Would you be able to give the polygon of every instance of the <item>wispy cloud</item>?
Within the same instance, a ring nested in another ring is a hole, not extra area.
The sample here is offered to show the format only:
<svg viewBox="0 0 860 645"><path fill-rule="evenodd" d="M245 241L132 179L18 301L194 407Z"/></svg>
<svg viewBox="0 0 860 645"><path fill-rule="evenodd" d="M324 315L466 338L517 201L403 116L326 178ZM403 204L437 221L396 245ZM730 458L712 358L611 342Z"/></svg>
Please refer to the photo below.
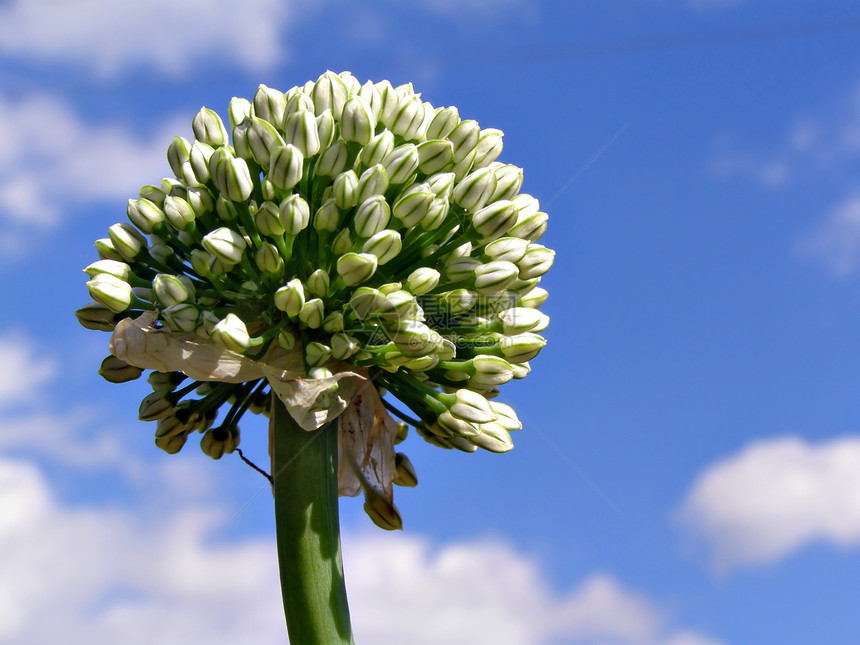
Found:
<svg viewBox="0 0 860 645"><path fill-rule="evenodd" d="M715 569L723 571L778 562L813 543L827 543L860 548L860 437L850 436L817 444L793 437L782 437L757 442L707 468L694 482L680 508L678 518L683 526L707 545Z"/></svg>
<svg viewBox="0 0 860 645"><path fill-rule="evenodd" d="M798 248L801 253L820 259L835 275L845 276L855 273L860 267L860 191L848 196L833 208L816 230L798 243Z"/></svg>
<svg viewBox="0 0 860 645"><path fill-rule="evenodd" d="M188 0L181 2L154 0L143 3L123 3L100 0L53 2L46 0L13 0L0 6L0 55L46 63L78 66L102 78L113 78L135 67L148 68L168 76L180 77L189 75L197 64L226 61L250 71L263 71L283 62L287 56L285 32L299 9L307 4L298 0L245 0L241 6L227 0Z"/></svg>
<svg viewBox="0 0 860 645"><path fill-rule="evenodd" d="M35 341L18 332L6 332L0 336L0 371L0 410L32 402L42 387L56 374L57 368L54 361L38 351Z"/></svg>

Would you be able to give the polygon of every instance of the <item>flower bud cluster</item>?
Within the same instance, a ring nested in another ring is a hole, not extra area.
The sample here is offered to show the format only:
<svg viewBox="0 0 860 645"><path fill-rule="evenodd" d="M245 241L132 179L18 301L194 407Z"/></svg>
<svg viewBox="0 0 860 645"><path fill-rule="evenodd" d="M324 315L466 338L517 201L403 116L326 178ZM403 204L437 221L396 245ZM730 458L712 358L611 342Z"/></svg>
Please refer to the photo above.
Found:
<svg viewBox="0 0 860 645"><path fill-rule="evenodd" d="M251 100L233 98L226 121L205 107L192 120L193 142L177 136L168 148L168 161L175 176L143 187L127 208L128 221L109 227L108 236L95 242L100 259L86 268L92 302L75 312L83 327L109 331L123 318L156 310L161 325L171 333L203 339L250 358L262 357L273 344L302 353L307 374L345 362L362 369L416 414L407 418L423 438L441 447L502 452L512 447L509 432L521 427L512 408L491 400L505 382L525 377L545 342L541 334L549 319L538 310L548 295L537 284L553 263L554 252L539 243L548 221L536 198L521 192L523 169L496 161L502 151L502 132L461 118L455 107L438 108L422 100L410 84L394 87L388 81L360 83L351 74L326 72L315 81L283 92L261 85ZM271 392L266 382L186 384L180 373L152 373L149 379L154 391L141 403L140 418L156 421L156 444L168 452L178 452L191 432L202 431L201 449L216 460L239 445L238 421L246 410L267 413ZM101 370L109 380L127 381L140 373L108 361ZM415 479L408 460L402 456L399 477L405 483ZM219 426L213 427L222 404L232 404Z"/></svg>

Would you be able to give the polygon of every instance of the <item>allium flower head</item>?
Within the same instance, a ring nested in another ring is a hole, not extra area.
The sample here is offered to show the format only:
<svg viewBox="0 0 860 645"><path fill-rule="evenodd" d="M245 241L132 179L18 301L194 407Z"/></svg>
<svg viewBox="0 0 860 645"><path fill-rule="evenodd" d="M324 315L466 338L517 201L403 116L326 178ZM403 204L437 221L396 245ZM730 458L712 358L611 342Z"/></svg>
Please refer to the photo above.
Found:
<svg viewBox="0 0 860 645"><path fill-rule="evenodd" d="M87 268L92 302L76 312L87 329L113 330L110 365L102 370L109 380L127 380L150 368L153 393L144 399L139 417L156 421L156 445L173 454L181 449L191 432L202 432L202 451L216 459L235 450L240 441L238 422L246 411L270 415L272 396L280 397L301 426L310 431L336 417L357 445L341 440L341 494L365 493L369 515L387 529L400 524L390 493L391 482L412 486L417 481L410 461L392 449L406 435L385 408L416 429L426 441L444 448L505 452L513 446L509 433L521 426L512 408L492 400L503 383L525 376L545 342L539 334L549 321L538 309L547 295L537 284L553 262L554 252L538 243L548 220L534 197L521 193L522 169L495 161L502 151L502 132L461 118L456 108L434 108L408 85L393 87L388 81L360 84L351 74L326 72L318 80L283 92L261 85L251 100L233 98L227 123L206 107L193 118L194 142L177 136L167 150L173 177L145 187L128 204L128 222L114 224L96 245L100 259ZM386 391L412 411L404 414L378 396Z"/></svg>

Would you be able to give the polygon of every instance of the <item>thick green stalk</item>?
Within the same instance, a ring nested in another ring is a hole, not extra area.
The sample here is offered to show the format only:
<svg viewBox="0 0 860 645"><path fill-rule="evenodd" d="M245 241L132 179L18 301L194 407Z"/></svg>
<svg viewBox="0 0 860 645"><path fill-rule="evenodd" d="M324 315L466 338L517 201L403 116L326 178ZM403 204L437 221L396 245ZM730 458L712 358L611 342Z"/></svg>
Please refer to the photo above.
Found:
<svg viewBox="0 0 860 645"><path fill-rule="evenodd" d="M315 432L308 432L299 427L278 398L274 397L274 411L272 422L274 495L279 568L284 607L290 641L295 645L336 645L353 643L342 565L340 548L337 486L337 421L330 423Z"/></svg>

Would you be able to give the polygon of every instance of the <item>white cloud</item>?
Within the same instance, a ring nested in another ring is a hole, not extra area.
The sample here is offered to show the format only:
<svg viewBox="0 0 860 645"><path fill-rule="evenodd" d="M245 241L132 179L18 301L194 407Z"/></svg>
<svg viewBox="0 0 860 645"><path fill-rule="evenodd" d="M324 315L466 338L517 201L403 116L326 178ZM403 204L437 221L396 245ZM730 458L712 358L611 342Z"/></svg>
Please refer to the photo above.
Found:
<svg viewBox="0 0 860 645"><path fill-rule="evenodd" d="M114 77L134 66L149 67L167 75L179 76L191 74L194 65L227 61L256 72L269 69L286 60L284 32L294 14L304 7L304 3L275 0L245 0L240 6L229 0L186 0L182 2L167 0L127 3L108 0L80 0L59 2L47 0L13 0L0 6L0 52L6 56L25 57L43 62L79 65L102 77Z"/></svg>
<svg viewBox="0 0 860 645"><path fill-rule="evenodd" d="M15 404L31 402L39 389L55 375L56 367L53 361L38 354L34 342L19 333L8 332L0 336L0 370L0 410Z"/></svg>
<svg viewBox="0 0 860 645"><path fill-rule="evenodd" d="M844 547L860 547L860 437L848 437L815 444L793 437L782 437L754 443L735 454L710 466L695 480L677 515L683 525L707 544L715 567L720 570L774 563L791 555L811 543L828 543Z"/></svg>
<svg viewBox="0 0 860 645"><path fill-rule="evenodd" d="M804 239L798 244L800 252L822 259L834 274L843 276L851 274L860 269L860 191L847 197L833 208L815 233Z"/></svg>
<svg viewBox="0 0 860 645"><path fill-rule="evenodd" d="M16 124L4 132L4 144L0 150L0 216L5 217L13 232L31 227L47 228L58 224L63 209L101 199L116 199L135 195L141 184L141 177L151 177L153 181L170 174L165 152L172 136L190 132L190 119L172 119L154 133L146 133L146 140L136 138L119 126L87 124L58 99L45 95L29 95L16 100L0 97L0 122Z"/></svg>

